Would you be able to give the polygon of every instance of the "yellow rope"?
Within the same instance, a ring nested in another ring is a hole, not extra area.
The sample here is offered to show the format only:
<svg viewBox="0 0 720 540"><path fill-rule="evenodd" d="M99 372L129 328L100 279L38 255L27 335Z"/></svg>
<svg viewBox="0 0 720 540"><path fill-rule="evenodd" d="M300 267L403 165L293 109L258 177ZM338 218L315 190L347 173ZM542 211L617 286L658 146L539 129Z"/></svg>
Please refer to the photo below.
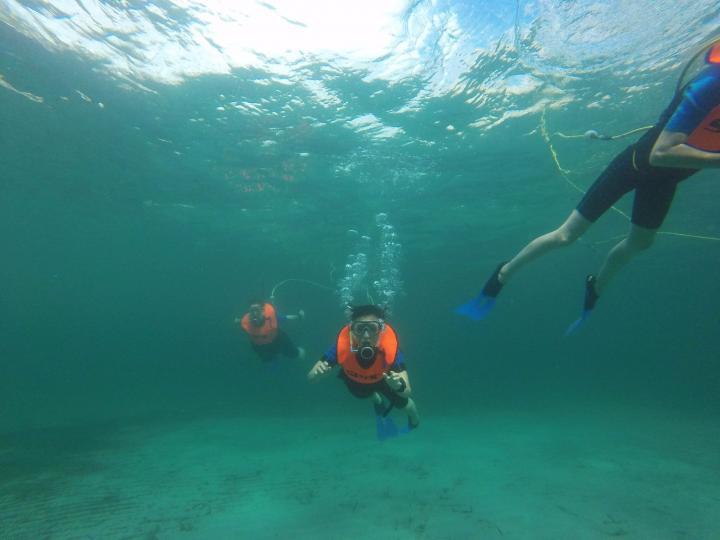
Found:
<svg viewBox="0 0 720 540"><path fill-rule="evenodd" d="M586 191L572 181L569 177L570 171L561 167L556 151L553 146L547 129L545 117L545 109L543 109L540 128L542 136L549 148L553 159L561 175L566 182L579 192L584 195ZM610 207L616 212L629 219L629 216L619 209L614 206Z"/></svg>
<svg viewBox="0 0 720 540"><path fill-rule="evenodd" d="M584 195L586 191L581 188L569 178L570 171L562 167L559 161L557 153L551 141L547 127L545 116L545 109L543 109L541 116L540 133L548 146L554 162L563 179L576 190ZM658 234L699 240L712 241L720 241L720 237L698 235L666 231L659 231ZM614 206L610 208L627 219L631 219L625 212ZM628 135L634 132L642 131L649 128L643 127L631 131L614 137L618 138ZM615 239L624 237L626 235L621 235L604 241L596 242L596 244L606 243ZM575 136L568 136L564 138L578 138Z"/></svg>
<svg viewBox="0 0 720 540"><path fill-rule="evenodd" d="M616 140L641 132L646 131L653 127L653 125L647 125L624 132L619 134L608 136L600 134L594 130L590 130L582 134L568 135L561 132L556 132L554 135L567 139L577 139L582 138L604 140Z"/></svg>
<svg viewBox="0 0 720 540"><path fill-rule="evenodd" d="M655 126L651 125L646 125L648 126L644 126L630 130L626 132L616 135L611 136L609 137L613 140L623 138L633 134L641 132L646 131Z"/></svg>
<svg viewBox="0 0 720 540"><path fill-rule="evenodd" d="M661 231L657 234L663 234L663 235L683 237L688 238L700 240L715 241L720 241L720 237L697 235L689 234L673 232L668 231L666 232Z"/></svg>
<svg viewBox="0 0 720 540"><path fill-rule="evenodd" d="M660 231L656 234L662 235L682 237L699 240L712 241L720 241L720 238L711 236L707 236L695 235L665 231ZM625 233L620 235L617 235L607 239L593 242L594 245L600 245L612 242L619 239L625 238L626 237Z"/></svg>
<svg viewBox="0 0 720 540"><path fill-rule="evenodd" d="M24 97L32 101L40 103L44 103L44 99L42 96L38 96L31 93L19 90L7 81L1 73L0 75L0 87L3 87Z"/></svg>
<svg viewBox="0 0 720 540"><path fill-rule="evenodd" d="M553 146L551 141L546 127L545 114L545 110L544 108L541 117L541 125L540 123L541 134L543 138L548 145L553 159L561 175L565 178L569 171L565 169L560 165L557 154ZM581 189L566 178L571 185L580 191L582 191Z"/></svg>
<svg viewBox="0 0 720 540"><path fill-rule="evenodd" d="M561 132L555 132L554 135L567 139L573 139L586 138L586 134L567 135Z"/></svg>

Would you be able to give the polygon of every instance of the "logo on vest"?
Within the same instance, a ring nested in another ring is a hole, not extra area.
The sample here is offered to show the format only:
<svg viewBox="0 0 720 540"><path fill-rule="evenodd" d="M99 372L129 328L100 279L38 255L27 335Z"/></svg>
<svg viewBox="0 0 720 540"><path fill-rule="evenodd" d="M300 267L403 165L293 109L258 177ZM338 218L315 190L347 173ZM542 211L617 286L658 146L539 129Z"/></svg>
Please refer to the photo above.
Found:
<svg viewBox="0 0 720 540"><path fill-rule="evenodd" d="M347 375L356 380L360 379L364 381L372 382L376 382L380 379L378 376L370 375L363 374L353 370L346 369Z"/></svg>

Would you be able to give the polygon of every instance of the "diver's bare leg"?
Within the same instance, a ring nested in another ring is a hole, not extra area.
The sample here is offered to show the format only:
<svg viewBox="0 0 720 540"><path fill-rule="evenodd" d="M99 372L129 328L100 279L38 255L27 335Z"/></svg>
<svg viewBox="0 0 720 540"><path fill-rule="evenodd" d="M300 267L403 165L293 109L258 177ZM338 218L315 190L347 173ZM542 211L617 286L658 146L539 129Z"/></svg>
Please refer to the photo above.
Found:
<svg viewBox="0 0 720 540"><path fill-rule="evenodd" d="M635 256L639 253L651 247L656 237L657 233L657 229L649 229L632 224L628 236L618 243L608 254L596 278L595 285L595 289L598 295L602 294L602 291L618 272L622 268Z"/></svg>
<svg viewBox="0 0 720 540"><path fill-rule="evenodd" d="M415 427L419 424L419 417L415 403L412 398L408 398L408 403L403 410L408 416L410 426Z"/></svg>
<svg viewBox="0 0 720 540"><path fill-rule="evenodd" d="M555 230L536 238L528 244L512 259L504 265L500 271L498 279L504 285L519 269L538 258L555 249L569 245L579 238L593 223L583 217L577 210L573 210L571 214L561 226Z"/></svg>

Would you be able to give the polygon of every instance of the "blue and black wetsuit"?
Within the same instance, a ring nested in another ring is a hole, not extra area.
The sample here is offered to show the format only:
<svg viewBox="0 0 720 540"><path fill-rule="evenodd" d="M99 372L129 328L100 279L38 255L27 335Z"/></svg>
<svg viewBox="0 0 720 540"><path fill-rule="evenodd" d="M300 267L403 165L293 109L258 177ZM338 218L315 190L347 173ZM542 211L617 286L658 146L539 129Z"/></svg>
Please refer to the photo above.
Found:
<svg viewBox="0 0 720 540"><path fill-rule="evenodd" d="M615 158L594 182L576 208L579 213L591 222L595 221L628 192L635 190L631 222L636 225L649 229L659 229L671 205L678 183L696 173L698 169L655 167L649 164L649 155L662 130L691 134L703 121L712 110L720 104L720 65L711 65L693 79L685 88L684 92L679 92L659 118L657 124Z"/></svg>

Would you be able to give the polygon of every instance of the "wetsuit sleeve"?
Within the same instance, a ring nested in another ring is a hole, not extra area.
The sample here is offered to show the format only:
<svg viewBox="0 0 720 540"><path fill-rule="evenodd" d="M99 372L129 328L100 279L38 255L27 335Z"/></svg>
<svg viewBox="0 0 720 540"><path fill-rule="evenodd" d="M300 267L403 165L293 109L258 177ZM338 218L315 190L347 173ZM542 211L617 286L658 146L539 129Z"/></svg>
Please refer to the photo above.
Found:
<svg viewBox="0 0 720 540"><path fill-rule="evenodd" d="M711 69L709 72L702 74L686 88L682 100L665 126L667 131L689 134L693 132L697 126L701 124L709 112L720 104L720 69Z"/></svg>
<svg viewBox="0 0 720 540"><path fill-rule="evenodd" d="M276 317L278 321L278 322L287 321L287 315L284 314L279 312L276 312Z"/></svg>
<svg viewBox="0 0 720 540"><path fill-rule="evenodd" d="M390 371L397 372L402 372L406 370L406 367L404 359L404 355L402 351L398 350L396 355L396 359L390 367Z"/></svg>
<svg viewBox="0 0 720 540"><path fill-rule="evenodd" d="M326 361L329 365L333 367L338 364L337 355L337 349L336 345L333 345L324 353L322 359Z"/></svg>

